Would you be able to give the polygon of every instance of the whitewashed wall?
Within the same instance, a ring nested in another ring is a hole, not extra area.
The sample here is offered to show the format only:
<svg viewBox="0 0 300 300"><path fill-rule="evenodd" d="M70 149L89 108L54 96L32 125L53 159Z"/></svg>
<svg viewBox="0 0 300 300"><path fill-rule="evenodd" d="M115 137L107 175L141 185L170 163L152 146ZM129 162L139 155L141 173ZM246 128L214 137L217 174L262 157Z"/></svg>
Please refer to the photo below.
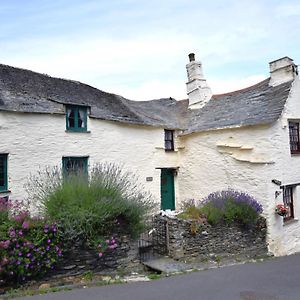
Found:
<svg viewBox="0 0 300 300"><path fill-rule="evenodd" d="M294 201L295 221L283 223L283 218L274 214L275 205L283 202L281 188L272 182L273 178L280 181L285 185L292 184L300 182L300 155L290 155L288 119L300 120L300 80L296 78L281 119L271 125L245 127L210 131L182 137L182 143L185 147L181 157L179 177L181 200L192 198L200 200L212 192L229 188L244 191L255 197L264 207L264 215L267 219L268 225L268 239L270 251L277 255L285 255L300 251L300 225L298 219L300 215L300 186L295 190ZM281 193L275 198L276 191Z"/></svg>
<svg viewBox="0 0 300 300"><path fill-rule="evenodd" d="M285 171L284 166L290 157L289 148L288 128L281 128L281 122L279 121L272 126L256 126L224 130L219 130L194 134L185 138L185 149L181 164L181 171L179 175L181 199L193 198L200 200L212 192L229 188L246 192L253 196L264 207L264 215L267 219L268 227L268 241L270 251L277 255L283 255L300 251L300 227L297 221L290 224L283 224L283 219L274 213L276 203L282 203L282 193L275 199L275 192L280 190L279 186L272 183L272 179L282 180L285 185L285 178L300 178L300 166L292 165ZM295 216L299 215L299 206L295 203Z"/></svg>
<svg viewBox="0 0 300 300"><path fill-rule="evenodd" d="M276 161L276 178L282 182L282 185L286 185L300 183L300 155L291 155L289 143L289 135L288 120L296 120L300 122L300 87L299 78L296 78L288 100L286 103L281 119L276 124L276 135L273 135L272 143L278 158ZM295 189L294 196L294 211L295 217L294 221L283 223L282 218L270 212L269 218L270 244L270 249L278 255L285 255L300 251L300 225L298 220L300 216L300 185ZM273 195L272 208L273 210L276 203L283 203L282 192L277 198Z"/></svg>
<svg viewBox="0 0 300 300"><path fill-rule="evenodd" d="M103 161L124 164L125 169L133 172L138 175L143 186L152 193L158 203L160 201L160 170L155 168L168 167L176 167L178 152L170 153L164 153L164 128L155 128L144 126L125 125L121 123L104 121L92 118L88 120L88 129L91 133L65 132L65 115L56 115L24 113L16 113L0 112L0 153L9 153L8 160L8 172L9 178L8 187L11 191L10 198L15 199L20 199L26 196L24 188L30 173L35 173L39 167L61 165L63 156L89 156L89 165ZM153 181L146 181L146 177L153 177Z"/></svg>

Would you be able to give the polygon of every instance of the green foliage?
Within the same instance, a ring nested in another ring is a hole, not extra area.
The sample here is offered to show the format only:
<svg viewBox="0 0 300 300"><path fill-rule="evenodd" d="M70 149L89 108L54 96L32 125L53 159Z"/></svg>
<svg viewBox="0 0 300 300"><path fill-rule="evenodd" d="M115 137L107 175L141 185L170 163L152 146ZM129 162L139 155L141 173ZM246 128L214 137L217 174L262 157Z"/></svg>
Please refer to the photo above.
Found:
<svg viewBox="0 0 300 300"><path fill-rule="evenodd" d="M144 230L144 218L151 210L154 206L151 197L148 193L143 192L137 184L137 178L132 173L124 172L117 166L113 164L97 164L92 169L89 180L77 173L64 178L58 168L51 169L51 168L39 172L37 176L32 176L29 185L29 191L35 189L30 193L32 199L42 204L41 209L44 215L48 217L52 220L56 220L63 225L65 237L69 240L76 240L85 242L90 244L104 236L110 235L118 230L135 236Z"/></svg>
<svg viewBox="0 0 300 300"><path fill-rule="evenodd" d="M17 211L14 202L9 201L5 204L8 217L1 219L0 252L0 285L15 282L22 282L35 277L42 275L49 269L53 269L62 253L59 229L56 223L47 223L46 220L30 218L28 211ZM3 205L2 212L4 211Z"/></svg>
<svg viewBox="0 0 300 300"><path fill-rule="evenodd" d="M230 190L225 191L217 192L211 194L204 200L204 204L200 208L200 213L205 215L209 223L213 225L224 222L229 224L235 222L247 227L254 225L259 216L262 211L262 206L248 194L236 191Z"/></svg>

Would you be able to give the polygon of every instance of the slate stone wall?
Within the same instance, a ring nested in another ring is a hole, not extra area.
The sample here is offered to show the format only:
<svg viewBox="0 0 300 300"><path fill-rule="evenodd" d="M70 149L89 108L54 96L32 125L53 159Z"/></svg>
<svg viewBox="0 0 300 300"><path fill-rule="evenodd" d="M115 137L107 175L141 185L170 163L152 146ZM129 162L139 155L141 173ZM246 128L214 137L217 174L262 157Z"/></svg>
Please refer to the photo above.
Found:
<svg viewBox="0 0 300 300"><path fill-rule="evenodd" d="M156 216L154 219L154 226L158 243L167 243L167 254L171 257L176 259L197 257L201 258L205 258L213 256L245 256L250 258L265 255L269 252L266 241L266 232L267 234L266 222L264 218L260 218L257 223L253 228L244 228L236 224L229 225L223 224L215 226L204 224L197 227L197 232L192 234L191 230L195 224L190 221L164 216ZM165 237L163 235L164 231L169 234ZM167 230L164 230L165 226L167 226Z"/></svg>
<svg viewBox="0 0 300 300"><path fill-rule="evenodd" d="M100 258L95 250L86 248L81 245L75 244L65 251L62 260L58 264L56 268L47 274L47 277L53 277L70 276L79 275L89 271L97 273L109 273L110 271L122 268L126 270L139 264L137 242L131 239L127 236L123 236L117 240L118 246L114 249L107 252Z"/></svg>

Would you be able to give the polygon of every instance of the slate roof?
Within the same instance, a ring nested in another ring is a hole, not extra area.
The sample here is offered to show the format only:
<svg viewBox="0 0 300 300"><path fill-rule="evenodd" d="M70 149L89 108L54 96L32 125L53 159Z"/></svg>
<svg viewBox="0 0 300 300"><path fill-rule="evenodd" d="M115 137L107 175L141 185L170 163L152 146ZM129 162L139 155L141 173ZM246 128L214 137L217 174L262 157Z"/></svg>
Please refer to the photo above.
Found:
<svg viewBox="0 0 300 300"><path fill-rule="evenodd" d="M89 117L134 124L156 126L172 129L183 129L185 135L194 132L222 128L271 123L275 121L280 117L292 85L292 81L273 87L268 86L269 78L249 88L221 95L214 95L210 101L202 108L197 110L188 110L188 100L177 101L172 98L144 101L133 101L114 94L104 92L85 84L79 82L51 77L47 75L0 64L0 110L26 112L61 114L65 113L65 104L72 104L89 106L91 110Z"/></svg>
<svg viewBox="0 0 300 300"><path fill-rule="evenodd" d="M85 84L79 82L51 77L47 75L0 64L0 110L24 112L47 113L52 113L65 114L64 104L89 105L91 110L90 117L114 121L143 125L160 126L172 129L181 128L180 119L182 112L186 111L188 103L185 101L178 101L168 98L137 103L114 94L104 92Z"/></svg>
<svg viewBox="0 0 300 300"><path fill-rule="evenodd" d="M211 99L203 108L196 110L190 112L186 133L201 131L205 131L214 129L235 127L240 126L245 126L271 123L275 121L280 117L287 99L292 85L292 81L287 82L274 87L269 86L269 82L270 78L269 78L253 86L235 92L218 95L214 95Z"/></svg>

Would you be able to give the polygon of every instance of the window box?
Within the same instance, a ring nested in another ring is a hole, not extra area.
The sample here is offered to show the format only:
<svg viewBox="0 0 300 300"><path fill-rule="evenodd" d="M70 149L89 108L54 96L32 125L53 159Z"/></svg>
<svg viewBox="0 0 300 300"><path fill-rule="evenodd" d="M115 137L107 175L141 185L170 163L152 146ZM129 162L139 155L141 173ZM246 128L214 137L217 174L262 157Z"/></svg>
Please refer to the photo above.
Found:
<svg viewBox="0 0 300 300"><path fill-rule="evenodd" d="M66 129L67 131L80 132L87 132L87 107L81 106L68 105L66 108Z"/></svg>

